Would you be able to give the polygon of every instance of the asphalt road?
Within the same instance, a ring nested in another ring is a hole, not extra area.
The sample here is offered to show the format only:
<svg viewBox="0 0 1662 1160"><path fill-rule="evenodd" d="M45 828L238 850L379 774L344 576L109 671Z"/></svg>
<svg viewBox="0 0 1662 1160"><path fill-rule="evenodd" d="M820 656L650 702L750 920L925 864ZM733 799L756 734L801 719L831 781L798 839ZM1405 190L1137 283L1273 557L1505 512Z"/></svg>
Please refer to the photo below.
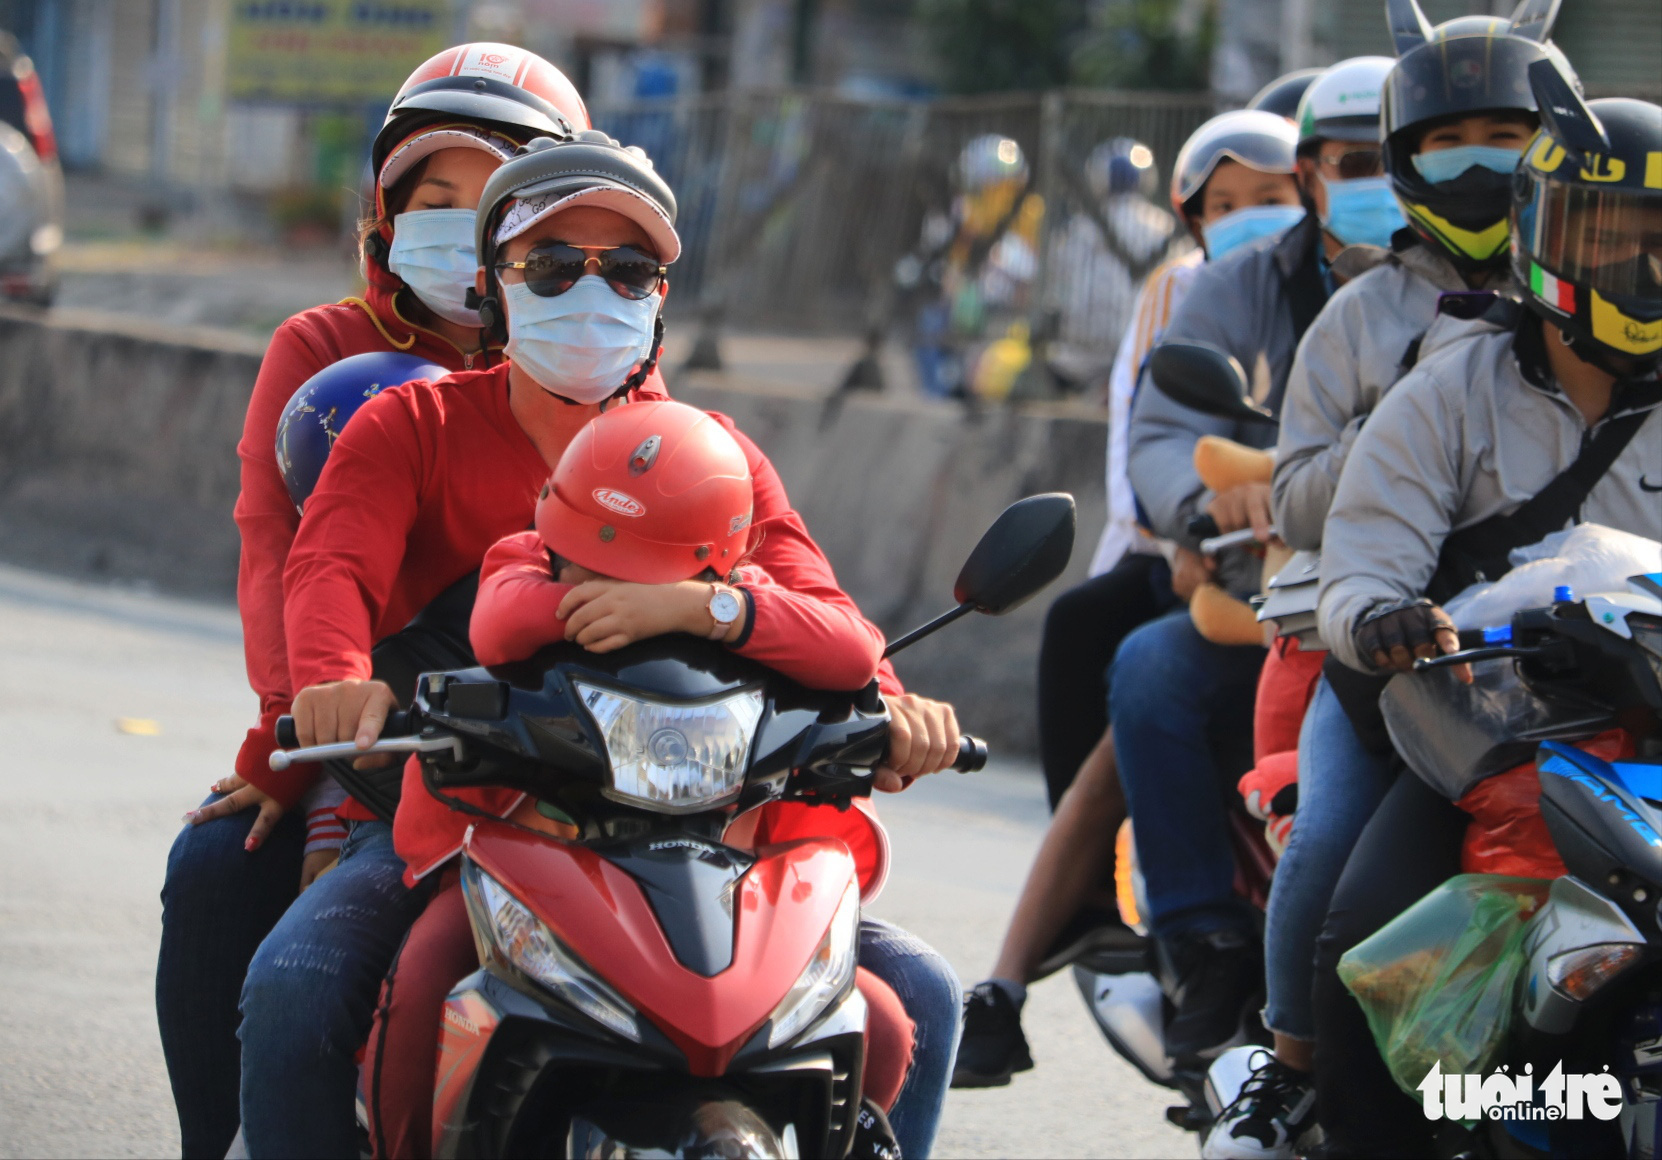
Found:
<svg viewBox="0 0 1662 1160"><path fill-rule="evenodd" d="M178 1137L154 1022L152 988L163 861L182 814L226 768L255 707L243 675L237 622L232 610L83 585L0 567L0 963L0 986L11 1015L0 1024L0 1157L177 1155ZM1046 815L1036 772L1006 764L978 776L940 775L882 804L897 850L895 871L874 912L914 930L946 954L967 983L986 971ZM952 1093L936 1154L947 1157L1194 1156L1195 1141L1163 1123L1166 1093L1146 1083L1102 1043L1065 974L1033 988L1026 1021L1038 1067L1004 1089Z"/></svg>

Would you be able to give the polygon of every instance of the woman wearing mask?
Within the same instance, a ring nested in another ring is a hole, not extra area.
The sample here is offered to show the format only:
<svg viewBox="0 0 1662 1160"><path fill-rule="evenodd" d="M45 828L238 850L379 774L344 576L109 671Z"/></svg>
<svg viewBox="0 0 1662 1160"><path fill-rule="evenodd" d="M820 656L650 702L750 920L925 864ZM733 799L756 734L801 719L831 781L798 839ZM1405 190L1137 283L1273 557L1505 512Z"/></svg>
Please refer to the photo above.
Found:
<svg viewBox="0 0 1662 1160"><path fill-rule="evenodd" d="M302 887L304 824L291 810L305 791L305 784L270 773L265 761L274 747L273 722L288 709L292 693L283 623L282 573L300 519L279 472L275 452L277 422L293 393L318 370L350 355L402 351L454 370L495 365L502 355L464 299L473 282L473 210L486 180L520 142L540 133L563 135L589 127L585 105L567 78L545 60L509 45L478 43L447 49L414 71L397 94L372 149L376 210L361 232L365 294L308 310L286 321L272 337L251 398L241 442L242 488L235 512L242 539L238 592L249 681L260 698L261 716L236 757L236 775L220 781L172 846L163 893L163 932L157 971L158 1019L180 1122L184 1156L223 1156L238 1124L238 996L250 956ZM327 850L306 860L308 875L333 854Z"/></svg>
<svg viewBox="0 0 1662 1160"><path fill-rule="evenodd" d="M479 566L491 544L530 525L539 488L575 434L605 406L663 397L645 387L659 348L665 269L678 255L673 196L643 155L590 131L570 141L535 140L492 178L481 197L476 305L507 347L504 365L396 388L365 403L337 445L309 502L284 574L290 670L301 689L292 706L300 743L373 742L395 702L388 685L372 679L369 649L438 593ZM410 889L385 822L355 821L337 866L292 906L254 956L243 993L243 1114L252 1155L345 1154L353 1149L354 1054L368 1029L378 987L406 931L426 901L425 885ZM938 1119L955 1028L956 982L943 959L903 932L882 926L861 939L861 964L894 987L916 1027L916 1055L891 1118L907 1153L926 1156ZM695 627L742 650L767 640L771 616L762 596L692 607L641 586L622 586L595 600L595 638L610 644ZM755 482L753 562L785 588L856 612L790 505L769 462L736 431ZM884 784L947 767L958 739L950 707L901 694L886 673L897 731Z"/></svg>

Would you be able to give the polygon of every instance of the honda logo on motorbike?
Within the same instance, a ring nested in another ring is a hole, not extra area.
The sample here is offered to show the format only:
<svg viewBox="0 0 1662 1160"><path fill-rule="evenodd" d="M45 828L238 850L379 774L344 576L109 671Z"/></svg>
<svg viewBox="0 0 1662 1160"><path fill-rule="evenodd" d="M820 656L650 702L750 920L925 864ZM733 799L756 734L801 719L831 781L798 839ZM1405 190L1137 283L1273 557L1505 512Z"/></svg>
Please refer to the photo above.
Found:
<svg viewBox="0 0 1662 1160"><path fill-rule="evenodd" d="M603 488L592 491L593 499L602 506L619 515L630 517L638 517L644 514L646 508L640 501L616 489Z"/></svg>

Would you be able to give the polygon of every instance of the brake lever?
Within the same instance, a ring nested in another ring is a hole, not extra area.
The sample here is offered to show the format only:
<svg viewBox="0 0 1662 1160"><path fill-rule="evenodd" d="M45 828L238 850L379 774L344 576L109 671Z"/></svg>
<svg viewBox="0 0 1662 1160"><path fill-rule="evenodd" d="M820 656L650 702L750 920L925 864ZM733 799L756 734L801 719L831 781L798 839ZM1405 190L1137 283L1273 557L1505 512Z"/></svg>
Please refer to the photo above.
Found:
<svg viewBox="0 0 1662 1160"><path fill-rule="evenodd" d="M269 767L276 772L285 771L295 764L338 759L348 759L380 753L438 752L448 750L453 760L461 761L465 752L460 736L444 733L430 736L383 737L367 748L359 748L354 741L283 750L272 751L268 760Z"/></svg>
<svg viewBox="0 0 1662 1160"><path fill-rule="evenodd" d="M1419 672L1500 658L1534 656L1543 650L1536 647L1495 646L1465 650L1430 658L1418 658L1413 663L1413 671Z"/></svg>

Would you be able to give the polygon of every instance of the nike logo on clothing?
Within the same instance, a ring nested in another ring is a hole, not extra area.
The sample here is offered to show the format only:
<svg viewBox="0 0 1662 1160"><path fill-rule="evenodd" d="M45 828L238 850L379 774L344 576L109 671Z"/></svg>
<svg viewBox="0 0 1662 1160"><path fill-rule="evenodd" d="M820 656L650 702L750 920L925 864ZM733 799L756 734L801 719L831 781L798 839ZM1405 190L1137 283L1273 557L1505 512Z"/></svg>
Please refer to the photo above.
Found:
<svg viewBox="0 0 1662 1160"><path fill-rule="evenodd" d="M1641 475L1639 485L1642 490L1648 493L1662 493L1662 484L1653 484L1649 483L1644 475Z"/></svg>

